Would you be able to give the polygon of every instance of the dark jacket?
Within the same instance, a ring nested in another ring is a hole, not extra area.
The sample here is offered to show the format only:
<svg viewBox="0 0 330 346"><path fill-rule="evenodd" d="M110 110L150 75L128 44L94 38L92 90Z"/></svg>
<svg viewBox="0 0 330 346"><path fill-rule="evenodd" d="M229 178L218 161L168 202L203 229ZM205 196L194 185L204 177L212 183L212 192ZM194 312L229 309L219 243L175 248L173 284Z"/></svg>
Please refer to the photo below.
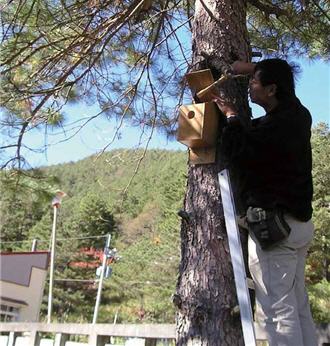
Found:
<svg viewBox="0 0 330 346"><path fill-rule="evenodd" d="M311 203L313 194L312 175L312 160L310 139L312 122L310 112L296 99L286 104L281 104L263 117L252 120L251 127L244 127L239 118L229 118L228 125L224 128L222 136L221 153L229 165L239 172L239 191L244 207L280 208L302 221L308 221L313 213Z"/></svg>

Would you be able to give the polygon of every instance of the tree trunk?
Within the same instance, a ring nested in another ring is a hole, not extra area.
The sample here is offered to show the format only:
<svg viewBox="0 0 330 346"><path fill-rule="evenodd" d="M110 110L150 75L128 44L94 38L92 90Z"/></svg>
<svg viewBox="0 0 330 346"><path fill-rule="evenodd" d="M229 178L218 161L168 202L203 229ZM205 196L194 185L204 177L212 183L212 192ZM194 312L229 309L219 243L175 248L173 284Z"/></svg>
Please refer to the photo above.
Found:
<svg viewBox="0 0 330 346"><path fill-rule="evenodd" d="M187 188L184 205L187 217L182 220L181 231L181 260L176 294L174 298L174 302L178 308L177 321L177 346L186 345L233 346L244 345L240 319L238 315L232 312L237 303L236 293L221 201L217 174L223 166L221 158L218 154L216 164L189 166ZM195 15L193 27L193 70L210 67L216 79L221 73L221 66L230 64L236 60L248 61L250 57L248 38L246 26L246 0L196 0ZM242 83L235 80L225 84L220 91L235 102L241 114L248 118L250 113L247 101L247 85L246 81Z"/></svg>

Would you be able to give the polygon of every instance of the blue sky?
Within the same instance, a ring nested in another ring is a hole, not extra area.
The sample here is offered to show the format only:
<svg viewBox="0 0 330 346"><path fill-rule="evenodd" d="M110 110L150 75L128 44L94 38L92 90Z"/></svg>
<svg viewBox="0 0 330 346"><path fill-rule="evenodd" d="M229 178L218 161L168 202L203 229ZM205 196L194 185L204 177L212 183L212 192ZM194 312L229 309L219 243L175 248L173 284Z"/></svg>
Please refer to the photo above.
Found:
<svg viewBox="0 0 330 346"><path fill-rule="evenodd" d="M72 161L76 161L100 151L111 141L115 133L116 124L102 117L100 117L90 123L81 131L71 139L67 139L70 135L60 130L58 135L48 134L45 143L45 137L41 131L32 131L26 136L25 141L26 145L33 148L37 148L47 143L48 147L47 153L35 153L29 152L26 158L32 166L43 166ZM314 125L320 122L330 123L330 64L322 61L295 60L300 66L302 70L296 84L296 93L300 100L310 111L312 115ZM120 139L116 139L107 150L118 148L135 148L139 146L145 147L149 137L149 133L141 137L141 129L124 125L120 131ZM155 132L150 142L149 148L159 148L173 150L184 150L187 148L174 140L168 140L165 136ZM80 104L67 110L69 117L75 119L97 113L97 107L87 107L83 104ZM251 105L255 116L259 116L263 115L263 109L255 105Z"/></svg>

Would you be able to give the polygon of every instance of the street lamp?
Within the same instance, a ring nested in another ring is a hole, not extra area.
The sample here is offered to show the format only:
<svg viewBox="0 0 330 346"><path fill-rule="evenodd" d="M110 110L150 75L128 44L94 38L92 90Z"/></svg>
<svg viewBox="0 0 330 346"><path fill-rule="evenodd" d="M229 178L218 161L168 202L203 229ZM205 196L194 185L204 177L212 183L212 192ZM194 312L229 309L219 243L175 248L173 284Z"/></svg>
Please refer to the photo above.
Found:
<svg viewBox="0 0 330 346"><path fill-rule="evenodd" d="M53 213L53 224L52 228L51 247L51 253L50 270L49 291L48 302L48 306L47 323L51 323L52 305L53 298L52 293L53 293L54 273L55 249L56 237L56 227L57 213L57 209L60 207L62 198L66 196L66 193L62 191L57 191L55 196L52 201Z"/></svg>

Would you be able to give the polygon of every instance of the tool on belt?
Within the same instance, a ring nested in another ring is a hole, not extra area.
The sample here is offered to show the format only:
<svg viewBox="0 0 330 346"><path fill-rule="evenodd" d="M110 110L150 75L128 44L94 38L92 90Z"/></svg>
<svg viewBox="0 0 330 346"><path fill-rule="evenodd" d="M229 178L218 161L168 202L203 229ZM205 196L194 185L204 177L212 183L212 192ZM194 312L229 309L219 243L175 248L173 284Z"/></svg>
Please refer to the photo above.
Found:
<svg viewBox="0 0 330 346"><path fill-rule="evenodd" d="M262 208L253 207L249 207L246 214L246 221L248 226L248 230L253 234L258 241L260 245L263 250L268 249L276 245L285 239L289 236L291 230L289 225L285 220L283 215L283 211L279 209L266 210Z"/></svg>

